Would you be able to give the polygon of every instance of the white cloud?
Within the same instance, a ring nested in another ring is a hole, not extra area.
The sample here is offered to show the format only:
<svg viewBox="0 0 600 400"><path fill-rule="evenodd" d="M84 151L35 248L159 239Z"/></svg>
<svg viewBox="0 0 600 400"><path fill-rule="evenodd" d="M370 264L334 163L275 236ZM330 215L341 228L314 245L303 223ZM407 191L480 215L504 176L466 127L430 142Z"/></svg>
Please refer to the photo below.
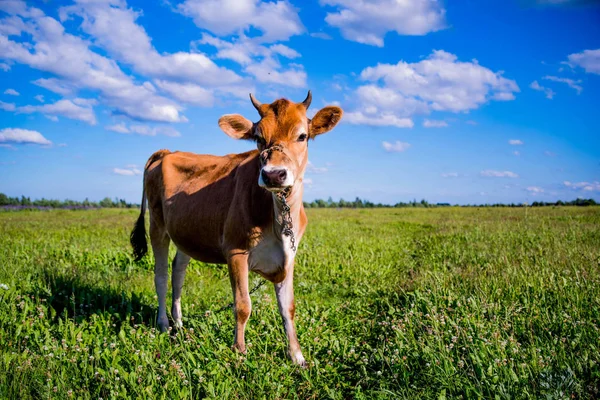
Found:
<svg viewBox="0 0 600 400"><path fill-rule="evenodd" d="M491 96L491 99L499 101L510 101L515 100L516 97L515 97L513 93L507 92L498 92L500 93L496 93Z"/></svg>
<svg viewBox="0 0 600 400"><path fill-rule="evenodd" d="M19 96L20 94L20 93L13 89L10 88L6 90L5 89L4 94L15 96Z"/></svg>
<svg viewBox="0 0 600 400"><path fill-rule="evenodd" d="M359 87L352 97L357 107L346 114L355 113L351 118L364 123L379 121L381 116L387 115L387 119L394 117L404 119L416 114L426 114L432 111L467 112L477 108L489 101L498 99L507 100L520 90L515 81L504 78L501 72L494 72L482 66L475 60L468 62L459 62L456 56L441 50L436 50L424 60L414 63L401 61L396 64L382 64L364 69L359 78L370 83Z"/></svg>
<svg viewBox="0 0 600 400"><path fill-rule="evenodd" d="M179 113L182 109L173 101L155 94L148 85L138 85L120 69L116 62L91 50L89 41L67 33L61 23L51 17L45 16L42 11L17 1L12 3L12 7L4 7L4 10L24 18L20 33L20 41L14 41L0 34L0 53L5 59L28 65L33 68L48 72L57 77L39 79L33 83L60 94L66 95L84 89L100 92L100 101L114 109L114 113L127 115L133 118L166 122L179 122L187 120ZM118 31L115 24L111 24L111 29Z"/></svg>
<svg viewBox="0 0 600 400"><path fill-rule="evenodd" d="M182 135L175 129L169 126L158 126L152 127L145 125L130 125L129 128L130 132L145 136L150 136L163 135L171 137L178 137Z"/></svg>
<svg viewBox="0 0 600 400"><path fill-rule="evenodd" d="M0 109L6 111L15 111L16 109L16 107L14 103L8 103L1 101L0 102Z"/></svg>
<svg viewBox="0 0 600 400"><path fill-rule="evenodd" d="M352 124L360 125L383 126L392 126L400 128L412 128L414 125L413 121L409 118L400 118L392 114L369 115L359 111L355 112L346 112L344 115L344 121L348 122Z"/></svg>
<svg viewBox="0 0 600 400"><path fill-rule="evenodd" d="M542 188L537 186L530 186L526 188L527 191L534 195L543 193L546 191Z"/></svg>
<svg viewBox="0 0 600 400"><path fill-rule="evenodd" d="M97 121L93 110L91 107L81 106L76 104L70 100L62 99L53 104L35 105L37 106L30 105L16 108L16 113L24 113L28 114L38 112L48 116L63 116L67 118L86 122L91 125L95 125Z"/></svg>
<svg viewBox="0 0 600 400"><path fill-rule="evenodd" d="M77 5L61 8L60 13L61 19L65 19L72 15L76 15L82 18L81 29L93 37L94 44L106 50L118 60L132 66L138 72L145 75L162 79L185 80L204 85L212 85L229 84L241 81L240 77L232 71L218 66L204 54L183 52L159 54L152 45L151 40L142 26L136 23L139 13L120 2L96 1L76 0Z"/></svg>
<svg viewBox="0 0 600 400"><path fill-rule="evenodd" d="M551 89L540 85L536 80L531 83L529 87L534 90L539 91L541 91L545 93L547 99L553 99L553 98L556 93Z"/></svg>
<svg viewBox="0 0 600 400"><path fill-rule="evenodd" d="M246 67L246 71L254 76L259 82L266 83L271 83L300 88L306 86L306 80L307 76L305 71L301 69L292 69L284 71L277 71L277 64L267 59L266 59L259 63L253 64Z"/></svg>
<svg viewBox="0 0 600 400"><path fill-rule="evenodd" d="M311 162L309 160L306 168L306 172L318 174L324 173L328 171L328 168L324 167L317 167Z"/></svg>
<svg viewBox="0 0 600 400"><path fill-rule="evenodd" d="M403 152L408 149L408 148L412 146L408 143L397 141L394 143L390 143L385 141L381 143L386 152Z"/></svg>
<svg viewBox="0 0 600 400"><path fill-rule="evenodd" d="M7 111L13 111L17 113L30 114L38 112L43 114L55 122L58 116L63 116L70 119L79 120L94 125L96 124L96 118L93 109L90 107L77 105L73 101L64 99L52 104L36 105L30 105L17 107L13 104L9 103L0 102L0 109Z"/></svg>
<svg viewBox="0 0 600 400"><path fill-rule="evenodd" d="M505 178L503 177L512 178L517 178L520 176L519 175L513 172L509 171L507 171L485 170L484 170L480 172L480 175L484 177L500 177Z"/></svg>
<svg viewBox="0 0 600 400"><path fill-rule="evenodd" d="M302 56L295 50L289 47L282 44L276 44L269 47L269 48L273 53L278 54L285 57L289 59L294 59Z"/></svg>
<svg viewBox="0 0 600 400"><path fill-rule="evenodd" d="M374 114L381 110L386 111L390 111L401 117L407 117L416 114L422 114L428 112L427 104L420 99L391 88L378 86L373 84L368 84L356 88L356 98L359 103L363 105L363 109L370 114Z"/></svg>
<svg viewBox="0 0 600 400"><path fill-rule="evenodd" d="M579 53L575 53L568 56L568 64L573 67L580 67L584 69L587 73L600 74L600 48L595 50L585 50Z"/></svg>
<svg viewBox="0 0 600 400"><path fill-rule="evenodd" d="M441 177L448 178L455 178L459 176L460 175L456 172L446 172L448 173L443 173L442 172Z"/></svg>
<svg viewBox="0 0 600 400"><path fill-rule="evenodd" d="M446 121L440 120L433 120L425 119L423 123L423 127L428 128L435 128L448 127L448 123Z"/></svg>
<svg viewBox="0 0 600 400"><path fill-rule="evenodd" d="M294 87L306 87L306 73L301 65L289 63L284 67L281 62L280 58L293 59L297 58L301 56L298 52L282 44L276 44L268 47L260 43L258 39L242 36L235 38L230 42L208 34L203 34L200 40L194 43L202 45L214 46L217 50L216 58L229 59L243 66L243 71L255 77L259 82L266 83L272 83Z"/></svg>
<svg viewBox="0 0 600 400"><path fill-rule="evenodd" d="M113 125L109 126L106 126L105 129L111 131L119 133L124 133L122 134L130 133L130 131L124 123L121 123Z"/></svg>
<svg viewBox="0 0 600 400"><path fill-rule="evenodd" d="M67 79L47 78L41 78L31 82L34 84L41 87L46 89L52 92L66 96L67 95L72 95L77 89L74 85L70 84Z"/></svg>
<svg viewBox="0 0 600 400"><path fill-rule="evenodd" d="M38 101L43 103L44 101L44 96L42 95L37 95L33 97L37 100L38 100Z"/></svg>
<svg viewBox="0 0 600 400"><path fill-rule="evenodd" d="M515 156L519 156L522 154L518 151L513 151L513 153Z"/></svg>
<svg viewBox="0 0 600 400"><path fill-rule="evenodd" d="M139 124L132 125L128 126L124 123L120 123L104 127L106 130L118 133L125 134L136 134L144 136L152 136L163 135L171 137L180 137L181 135L179 131L170 126L151 126Z"/></svg>
<svg viewBox="0 0 600 400"><path fill-rule="evenodd" d="M325 40L332 40L333 38L329 35L323 32L314 32L309 35L312 37L317 38Z"/></svg>
<svg viewBox="0 0 600 400"><path fill-rule="evenodd" d="M507 142L511 145L523 145L524 143L524 142L518 139L511 139Z"/></svg>
<svg viewBox="0 0 600 400"><path fill-rule="evenodd" d="M129 176L141 175L142 171L139 169L134 165L129 165L125 168L113 168L113 173L118 175Z"/></svg>
<svg viewBox="0 0 600 400"><path fill-rule="evenodd" d="M31 130L16 128L5 128L0 130L0 142L5 144L10 143L31 144L50 145L53 143L45 138L40 132Z"/></svg>
<svg viewBox="0 0 600 400"><path fill-rule="evenodd" d="M445 15L445 10L441 2L437 0L414 0L408 1L386 0L373 0L369 1L357 0L320 0L321 5L338 7L336 12L329 12L325 19L328 24L339 28L343 37L350 40L365 44L383 47L385 34L389 32L394 31L401 35L423 35L446 28Z"/></svg>
<svg viewBox="0 0 600 400"><path fill-rule="evenodd" d="M6 63L2 63L4 62L0 63L0 70L5 71L3 72L7 72L12 68Z"/></svg>
<svg viewBox="0 0 600 400"><path fill-rule="evenodd" d="M572 190L589 192L594 191L600 191L600 182L596 181L592 182L576 182L564 181L563 184L568 188L572 189Z"/></svg>
<svg viewBox="0 0 600 400"><path fill-rule="evenodd" d="M77 105L86 107L90 107L98 105L98 101L96 99L90 98L82 98L78 97L73 99L73 103L77 104Z"/></svg>
<svg viewBox="0 0 600 400"><path fill-rule="evenodd" d="M304 27L299 18L297 10L286 0L281 0L272 2L255 0L186 0L177 7L178 11L187 16L192 17L195 23L199 28L208 30L222 36L247 32L252 27L262 32L261 41L266 42L281 40L286 40L290 37L304 32Z"/></svg>
<svg viewBox="0 0 600 400"><path fill-rule="evenodd" d="M362 71L360 76L362 80L374 82L383 81L385 85L403 95L419 99L427 103L429 108L440 111L451 111L455 112L468 111L477 108L499 93L507 93L520 92L516 82L503 77L501 72L494 72L480 65L477 61L467 62L460 62L455 55L441 50L436 50L425 59L417 63L408 63L401 61L395 65L387 64L379 64L374 67L369 67Z"/></svg>
<svg viewBox="0 0 600 400"><path fill-rule="evenodd" d="M542 79L548 80L556 82L564 83L566 84L573 89L576 90L577 94L581 93L583 89L582 86L578 85L583 81L579 80L575 81L575 80L567 78L562 78L554 76L544 76Z"/></svg>
<svg viewBox="0 0 600 400"><path fill-rule="evenodd" d="M213 92L194 83L179 83L170 81L156 80L155 83L158 87L179 101L190 104L205 107L213 106L214 100Z"/></svg>
<svg viewBox="0 0 600 400"><path fill-rule="evenodd" d="M466 123L470 125L475 126L479 124L476 121L472 120L467 120Z"/></svg>

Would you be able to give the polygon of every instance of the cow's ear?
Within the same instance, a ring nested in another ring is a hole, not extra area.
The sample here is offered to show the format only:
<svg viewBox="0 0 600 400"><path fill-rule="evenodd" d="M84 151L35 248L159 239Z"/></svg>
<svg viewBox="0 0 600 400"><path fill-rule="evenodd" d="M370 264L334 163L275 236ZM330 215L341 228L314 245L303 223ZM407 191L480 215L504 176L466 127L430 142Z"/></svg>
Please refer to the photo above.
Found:
<svg viewBox="0 0 600 400"><path fill-rule="evenodd" d="M220 128L229 136L235 139L252 139L252 133L253 123L239 114L228 114L221 117L218 123Z"/></svg>
<svg viewBox="0 0 600 400"><path fill-rule="evenodd" d="M309 130L311 139L318 135L329 131L334 128L341 118L343 114L342 108L335 106L327 106L317 112L311 121Z"/></svg>

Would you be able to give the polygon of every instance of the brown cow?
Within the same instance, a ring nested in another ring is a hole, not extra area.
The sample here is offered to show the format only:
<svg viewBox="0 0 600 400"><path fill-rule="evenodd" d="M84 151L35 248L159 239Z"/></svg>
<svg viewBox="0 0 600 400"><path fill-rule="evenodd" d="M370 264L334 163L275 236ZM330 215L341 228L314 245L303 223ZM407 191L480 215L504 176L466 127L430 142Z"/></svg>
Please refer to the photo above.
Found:
<svg viewBox="0 0 600 400"><path fill-rule="evenodd" d="M339 107L329 106L320 110L311 120L305 115L311 101L311 92L301 104L280 99L270 104L261 104L250 94L250 99L262 118L255 124L240 115L225 115L218 120L220 128L232 138L256 141L258 149L244 153L218 156L160 150L152 155L145 166L141 212L130 237L136 259L143 257L147 251L144 222L146 198L150 212L150 236L155 258L155 284L159 301L158 324L163 332L170 326L165 308L168 276L168 249L171 240L177 246L177 252L172 265L172 316L176 327L182 326L181 293L186 269L191 257L204 262L228 264L230 280L234 301L234 314L236 322L233 348L245 353L244 329L251 312L251 301L248 288L249 271L255 271L274 284L278 304L289 343L289 354L294 363L304 365L305 361L300 348L294 324L293 270L296 248L305 230L307 221L302 202L304 174L308 159L308 140L331 130L339 121L343 112Z"/></svg>

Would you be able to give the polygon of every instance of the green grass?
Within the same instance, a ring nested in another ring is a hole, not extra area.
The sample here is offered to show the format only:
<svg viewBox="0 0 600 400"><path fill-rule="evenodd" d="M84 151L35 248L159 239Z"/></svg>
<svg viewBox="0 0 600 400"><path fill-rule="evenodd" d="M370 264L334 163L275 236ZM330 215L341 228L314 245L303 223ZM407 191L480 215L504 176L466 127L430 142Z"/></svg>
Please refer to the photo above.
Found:
<svg viewBox="0 0 600 400"><path fill-rule="evenodd" d="M233 322L232 313L208 314L232 300L225 267L191 262L182 299L186 329L169 335L155 331L156 308L151 255L138 264L133 263L127 237L138 212L133 210L70 211L0 213L0 280L8 289L0 288L0 398L219 398L335 398L599 398L600 390L600 207L532 209L440 209L308 210L310 224L298 252L296 272L297 324L300 342L310 367L302 370L286 359L286 343L272 286L266 285L253 295L253 309L246 336L249 349L246 357L231 351ZM251 285L260 280L253 274Z"/></svg>

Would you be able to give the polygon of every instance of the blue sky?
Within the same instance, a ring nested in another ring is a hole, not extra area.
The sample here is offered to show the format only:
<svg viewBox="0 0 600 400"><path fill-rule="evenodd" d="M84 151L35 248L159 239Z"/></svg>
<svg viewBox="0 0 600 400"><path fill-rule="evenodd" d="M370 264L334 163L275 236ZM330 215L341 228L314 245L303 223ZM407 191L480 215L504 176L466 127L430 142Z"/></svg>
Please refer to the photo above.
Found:
<svg viewBox="0 0 600 400"><path fill-rule="evenodd" d="M600 127L597 108L600 101L600 3L595 1L544 0L460 1L410 0L321 0L317 1L185 0L154 2L135 0L40 1L0 1L0 192L15 196L98 200L106 196L140 202L142 167L150 154L160 148L217 154L240 152L253 148L252 142L236 142L220 131L216 122L222 114L240 113L255 121L259 117L247 98L250 91L263 103L283 96L301 102L310 88L314 94L311 113L328 104L339 104L346 112L339 126L310 145L305 198L360 198L389 203L424 198L432 202L478 203L568 200L580 197L600 199Z"/></svg>

